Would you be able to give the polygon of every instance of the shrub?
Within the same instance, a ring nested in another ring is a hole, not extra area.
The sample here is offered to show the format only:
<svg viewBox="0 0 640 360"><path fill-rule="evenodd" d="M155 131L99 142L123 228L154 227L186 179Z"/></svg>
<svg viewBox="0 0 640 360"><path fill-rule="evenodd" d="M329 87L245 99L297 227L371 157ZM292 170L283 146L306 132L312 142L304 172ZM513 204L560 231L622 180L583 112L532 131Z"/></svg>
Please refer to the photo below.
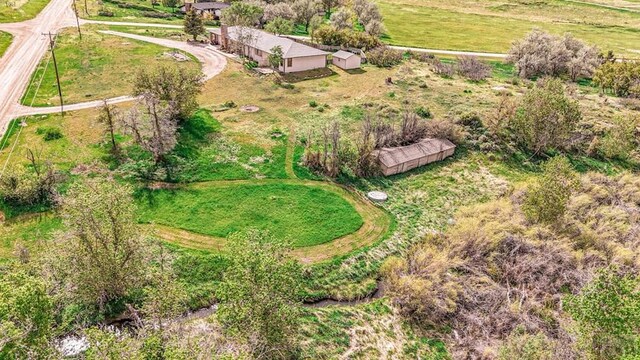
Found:
<svg viewBox="0 0 640 360"><path fill-rule="evenodd" d="M105 10L103 9L98 11L98 16L108 17L112 17L116 15L111 11Z"/></svg>
<svg viewBox="0 0 640 360"><path fill-rule="evenodd" d="M542 333L538 333L534 335L526 333L524 327L518 327L512 332L506 340L504 345L500 347L498 355L498 360L509 360L513 359L526 360L552 360L554 355L553 350L554 344Z"/></svg>
<svg viewBox="0 0 640 360"><path fill-rule="evenodd" d="M60 129L56 127L41 127L36 130L36 134L44 136L43 137L44 141L49 141L56 140L64 137Z"/></svg>
<svg viewBox="0 0 640 360"><path fill-rule="evenodd" d="M568 34L561 37L552 35L541 30L537 29L529 33L523 40L515 42L509 51L508 62L515 64L519 76L526 78L533 78L541 76L555 76L568 75L574 82L579 78L592 76L595 69L600 63L599 52L596 47L590 46Z"/></svg>
<svg viewBox="0 0 640 360"><path fill-rule="evenodd" d="M43 166L35 163L36 171L28 171L22 168L10 168L7 172L0 180L0 193L4 202L9 205L14 206L30 206L39 205L48 206L53 204L58 193L56 188L60 180L60 176L49 165Z"/></svg>
<svg viewBox="0 0 640 360"><path fill-rule="evenodd" d="M312 33L312 40L321 44L335 46L350 47L367 50L375 48L382 45L381 41L376 37L363 32L356 31L349 29L343 29L339 30L331 26L321 26Z"/></svg>
<svg viewBox="0 0 640 360"><path fill-rule="evenodd" d="M563 82L558 79L547 79L540 82L523 96L516 114L510 123L510 127L518 143L536 154L553 150L558 150L566 148L569 140L581 118L581 114L578 103L565 95Z"/></svg>
<svg viewBox="0 0 640 360"><path fill-rule="evenodd" d="M485 63L481 61L476 57L472 56L464 56L459 58L458 59L457 66L457 70L460 75L470 80L475 81L480 81L485 79L491 75L491 67Z"/></svg>
<svg viewBox="0 0 640 360"><path fill-rule="evenodd" d="M578 324L579 344L593 359L615 359L625 354L638 353L638 330L640 326L640 294L639 287L640 283L637 277L620 275L613 269L599 270L595 279L581 290L578 296L569 295L563 303L567 311Z"/></svg>
<svg viewBox="0 0 640 360"><path fill-rule="evenodd" d="M317 107L318 105L316 101L315 100L311 100L310 102L309 100L309 106L313 108Z"/></svg>
<svg viewBox="0 0 640 360"><path fill-rule="evenodd" d="M550 223L555 222L563 216L572 193L578 187L577 177L573 171L570 162L564 157L558 156L546 162L543 166L543 174L533 185L529 187L522 206L523 211L528 219L535 222Z"/></svg>
<svg viewBox="0 0 640 360"><path fill-rule="evenodd" d="M385 46L381 46L367 52L366 57L367 61L372 64L381 67L391 67L398 64L403 61L403 56L401 51L395 50Z"/></svg>
<svg viewBox="0 0 640 360"><path fill-rule="evenodd" d="M436 59L434 55L432 54L421 51L409 50L408 50L403 54L406 56L411 59L413 59L420 62L424 62L427 63L432 61Z"/></svg>
<svg viewBox="0 0 640 360"><path fill-rule="evenodd" d="M171 18L174 16L172 15L173 14L154 11L144 11L139 14L144 17L151 18L166 19Z"/></svg>
<svg viewBox="0 0 640 360"><path fill-rule="evenodd" d="M433 119L428 121L426 125L426 135L430 137L443 139L447 139L455 143L459 144L463 142L465 138L464 132L462 128L449 119Z"/></svg>
<svg viewBox="0 0 640 360"><path fill-rule="evenodd" d="M416 109L416 114L422 118L427 119L431 118L432 116L431 112L430 112L429 108L428 108L421 106Z"/></svg>
<svg viewBox="0 0 640 360"><path fill-rule="evenodd" d="M593 80L596 85L601 87L603 91L608 90L618 96L640 97L640 63L632 62L606 62L598 68L595 72Z"/></svg>
<svg viewBox="0 0 640 360"><path fill-rule="evenodd" d="M630 117L626 118L620 117L615 117L612 124L598 144L598 151L604 158L627 160L633 155L633 151L640 148L640 136L637 135L637 129L640 125L640 117Z"/></svg>
<svg viewBox="0 0 640 360"><path fill-rule="evenodd" d="M450 273L458 264L457 260L452 259L445 253L438 251L426 244L418 246L409 252L408 260L395 257L387 259L380 270L384 277L385 288L388 294L392 298L394 303L404 315L416 320L435 326L443 324L447 317L455 311L457 306L456 302L461 289L460 284L456 283ZM417 273L415 269L420 269Z"/></svg>
<svg viewBox="0 0 640 360"><path fill-rule="evenodd" d="M453 76L455 72L455 68L453 64L450 64L444 63L438 59L434 59L432 67L432 71L438 75L443 76L441 77L449 78L453 77Z"/></svg>
<svg viewBox="0 0 640 360"><path fill-rule="evenodd" d="M244 67L248 70L252 70L258 67L258 63L256 61L247 59L244 62Z"/></svg>

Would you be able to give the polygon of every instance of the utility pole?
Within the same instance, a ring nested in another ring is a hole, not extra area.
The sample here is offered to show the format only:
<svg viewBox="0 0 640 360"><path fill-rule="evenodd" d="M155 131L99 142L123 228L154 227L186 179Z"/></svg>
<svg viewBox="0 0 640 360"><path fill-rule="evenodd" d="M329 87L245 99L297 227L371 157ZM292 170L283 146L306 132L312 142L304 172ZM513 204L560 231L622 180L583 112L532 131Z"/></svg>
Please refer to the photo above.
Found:
<svg viewBox="0 0 640 360"><path fill-rule="evenodd" d="M87 0L84 0L85 9L85 13L88 17L89 14Z"/></svg>
<svg viewBox="0 0 640 360"><path fill-rule="evenodd" d="M52 55L52 59L54 63L54 67L56 76L57 83L61 109L61 116L64 116L64 108L63 97L61 89L59 74L56 59L54 50L55 44L55 40L54 36L55 35L50 32L42 34L49 37L50 49Z"/></svg>
<svg viewBox="0 0 640 360"><path fill-rule="evenodd" d="M82 35L80 27L78 13L76 5L76 0L73 0L73 7L74 13L76 17L76 19L77 27L79 35L79 39L82 40Z"/></svg>

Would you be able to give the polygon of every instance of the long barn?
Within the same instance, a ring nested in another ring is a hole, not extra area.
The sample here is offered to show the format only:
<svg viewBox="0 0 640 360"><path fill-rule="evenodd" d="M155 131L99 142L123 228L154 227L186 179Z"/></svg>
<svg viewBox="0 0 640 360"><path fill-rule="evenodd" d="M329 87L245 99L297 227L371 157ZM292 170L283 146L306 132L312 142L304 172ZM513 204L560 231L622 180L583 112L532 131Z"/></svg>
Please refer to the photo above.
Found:
<svg viewBox="0 0 640 360"><path fill-rule="evenodd" d="M391 148L384 148L374 151L373 155L378 158L382 172L386 176L402 173L410 170L433 162L440 161L448 157L453 155L456 147L453 143L445 139L440 139L426 138L417 143L411 145Z"/></svg>

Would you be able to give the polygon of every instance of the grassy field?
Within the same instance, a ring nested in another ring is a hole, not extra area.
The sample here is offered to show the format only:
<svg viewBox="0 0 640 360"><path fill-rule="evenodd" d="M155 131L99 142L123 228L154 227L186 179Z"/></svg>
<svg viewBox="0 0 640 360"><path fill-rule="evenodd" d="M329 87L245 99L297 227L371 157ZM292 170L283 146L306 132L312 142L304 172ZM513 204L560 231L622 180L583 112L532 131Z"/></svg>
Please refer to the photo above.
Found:
<svg viewBox="0 0 640 360"><path fill-rule="evenodd" d="M182 24L182 15L178 12L178 8L173 9L160 5L152 6L150 1L146 0L124 0L119 2L129 4L128 7L120 5L116 2L95 0L88 0L86 1L79 1L77 4L79 16L84 18L96 20L156 23ZM161 17L151 17L151 13ZM106 13L111 13L113 16L105 16Z"/></svg>
<svg viewBox="0 0 640 360"><path fill-rule="evenodd" d="M173 50L153 44L99 33L93 28L85 27L81 41L75 29L65 29L59 37L56 49L56 56L61 79L61 85L65 103L75 103L124 95L128 95L132 90L132 81L136 72L142 67L148 67L158 64L177 64L191 68L199 68L199 63L192 56L188 62L179 62L167 55ZM58 104L58 96L54 68L50 63L46 70L42 84L37 94L34 94L36 87L32 87L23 97L22 103L28 105L33 101L34 106L49 106ZM46 56L41 62L33 76L39 80L50 57Z"/></svg>
<svg viewBox="0 0 640 360"><path fill-rule="evenodd" d="M0 57L2 57L2 56L7 49L11 44L13 38L11 34L4 32L0 31Z"/></svg>
<svg viewBox="0 0 640 360"><path fill-rule="evenodd" d="M0 23L21 22L33 18L49 3L49 0L9 0L0 2Z"/></svg>
<svg viewBox="0 0 640 360"><path fill-rule="evenodd" d="M537 27L559 34L570 32L577 37L596 45L605 50L611 50L622 55L640 57L640 13L614 10L586 4L555 0L529 3L518 1L497 2L492 0L480 2L468 0L455 0L451 1L437 0L422 1L414 0L381 0L379 4L388 30L385 40L393 44L428 48L496 52L507 52L512 42Z"/></svg>
<svg viewBox="0 0 640 360"><path fill-rule="evenodd" d="M362 219L351 205L337 194L315 187L274 183L257 184L245 183L236 184L226 183L210 186L206 183L183 190L164 190L143 192L138 199L141 207L140 217L143 222L151 222L213 236L226 237L232 233L253 228L270 231L275 237L292 241L295 247L311 246L327 242L343 235L355 232L362 224Z"/></svg>

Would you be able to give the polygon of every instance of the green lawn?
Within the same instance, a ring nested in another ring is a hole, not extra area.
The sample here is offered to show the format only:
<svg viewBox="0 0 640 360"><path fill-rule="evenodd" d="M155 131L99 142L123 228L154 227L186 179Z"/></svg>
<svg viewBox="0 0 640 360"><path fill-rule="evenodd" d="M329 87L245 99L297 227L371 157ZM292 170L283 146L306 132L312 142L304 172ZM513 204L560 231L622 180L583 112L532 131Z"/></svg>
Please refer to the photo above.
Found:
<svg viewBox="0 0 640 360"><path fill-rule="evenodd" d="M149 0L87 0L77 2L79 16L85 18L97 20L110 21L142 22L151 23L165 23L181 25L182 23L183 15L178 12L178 8L173 9L160 4L153 6ZM87 5L85 10L85 4Z"/></svg>
<svg viewBox="0 0 640 360"><path fill-rule="evenodd" d="M0 225L0 263L5 262L14 257L14 253L16 245L20 244L28 248L32 248L37 241L47 239L56 231L62 229L62 220L49 214L28 214L17 220L12 220L4 222Z"/></svg>
<svg viewBox="0 0 640 360"><path fill-rule="evenodd" d="M198 186L180 190L160 190L144 192L139 195L138 200L140 207L140 220L178 228L216 237L225 237L232 233L253 228L268 230L277 238L289 239L295 247L310 246L328 242L338 237L357 231L364 222L353 206L337 194L317 187L300 185L275 183L226 183L209 186Z"/></svg>
<svg viewBox="0 0 640 360"><path fill-rule="evenodd" d="M2 57L2 56L10 45L12 41L12 35L8 33L0 31L0 57Z"/></svg>
<svg viewBox="0 0 640 360"><path fill-rule="evenodd" d="M640 26L635 14L627 21L618 25L611 25L563 22L554 20L544 21L538 17L528 21L526 16L512 17L497 13L473 13L474 10L456 9L445 9L438 7L431 7L423 2L417 3L412 0L391 1L387 0L379 2L388 36L383 39L392 44L427 48L461 50L495 52L506 52L513 41L522 37L528 32L537 27L559 34L570 32L577 37L596 45L605 50L612 50L619 54L633 55L637 57L640 49Z"/></svg>
<svg viewBox="0 0 640 360"><path fill-rule="evenodd" d="M16 0L10 1L7 0L0 2L0 23L5 23L25 21L34 17L49 3L49 0Z"/></svg>
<svg viewBox="0 0 640 360"><path fill-rule="evenodd" d="M102 34L89 27L85 27L80 41L76 30L72 28L64 30L59 37L56 49L56 56L61 79L61 85L64 99L67 104L76 103L131 94L132 88L132 81L137 71L144 67L151 67L157 64L175 64L192 68L199 68L200 64L191 56L191 61L179 62L166 55L173 50L158 45L115 36ZM34 106L46 106L57 105L59 101L56 84L54 67L50 63L46 70L42 84L33 102ZM31 105L36 87L32 87L23 97L22 104ZM39 81L49 56L45 56L33 76Z"/></svg>

